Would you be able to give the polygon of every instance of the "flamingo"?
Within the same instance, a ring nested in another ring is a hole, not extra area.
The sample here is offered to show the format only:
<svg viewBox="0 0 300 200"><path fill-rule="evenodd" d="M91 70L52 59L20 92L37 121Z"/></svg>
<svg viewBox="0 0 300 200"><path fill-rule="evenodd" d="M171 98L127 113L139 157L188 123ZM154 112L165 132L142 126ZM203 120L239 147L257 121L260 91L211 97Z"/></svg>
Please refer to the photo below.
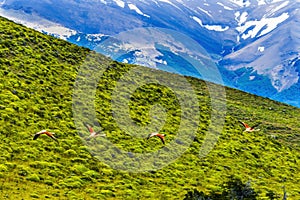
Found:
<svg viewBox="0 0 300 200"><path fill-rule="evenodd" d="M160 138L163 144L165 144L165 142L164 137L167 135L164 134L156 133L152 133L148 135L147 139L151 139L150 138L155 136Z"/></svg>
<svg viewBox="0 0 300 200"><path fill-rule="evenodd" d="M244 132L249 132L260 131L260 129L254 129L257 125L258 127L258 124L254 126L250 127L249 125L242 121L239 121L245 128Z"/></svg>
<svg viewBox="0 0 300 200"><path fill-rule="evenodd" d="M50 132L46 130L41 130L43 131L38 132L34 135L33 140L36 140L40 135L45 134L50 137L57 142L59 141L54 137L54 135L55 133Z"/></svg>
<svg viewBox="0 0 300 200"><path fill-rule="evenodd" d="M90 133L90 136L88 137L95 137L100 136L104 137L107 135L105 134L98 134L102 131L95 132L93 128L91 128L93 127L86 123L83 124L86 126Z"/></svg>

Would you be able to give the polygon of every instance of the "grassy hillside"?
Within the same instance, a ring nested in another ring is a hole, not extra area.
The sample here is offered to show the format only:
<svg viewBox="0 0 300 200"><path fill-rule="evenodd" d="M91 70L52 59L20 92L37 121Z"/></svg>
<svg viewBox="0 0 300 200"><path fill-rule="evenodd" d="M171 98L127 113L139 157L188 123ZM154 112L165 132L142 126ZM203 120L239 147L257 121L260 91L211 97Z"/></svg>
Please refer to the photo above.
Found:
<svg viewBox="0 0 300 200"><path fill-rule="evenodd" d="M152 73L168 83L181 78L176 75L132 65L121 64L110 60L87 49L50 37L0 18L0 141L0 199L166 199L183 199L188 192L195 189L206 194L225 192L224 184L234 177L245 183L250 183L252 188L259 194L259 199L268 199L273 195L275 199L283 199L283 187L285 187L288 199L300 199L300 109L232 89L226 88L226 110L218 110L220 116L224 116L225 124L216 144L206 157L200 159L198 155L210 125L213 106L208 84L198 79L186 78L192 86L193 93L197 94L198 105L191 105L186 111L181 108L177 96L170 88L154 83L143 85L133 92L128 103L130 116L138 128L151 125L151 107L158 104L165 108L166 118L161 132L166 133L166 146L186 144L183 140L176 141L176 133L180 128L180 122L185 114L194 112L194 109L199 109L199 120L188 124L182 131L188 134L196 124L197 130L195 136L188 148L178 159L159 170L136 173L117 170L101 160L113 160L115 155L102 139L84 140L88 134L83 125L73 117L78 116L84 121L92 121L94 125L100 123L109 140L118 148L131 153L151 153L163 148L162 142L155 138L148 140L129 134L120 127L114 117L112 102L118 104L118 99L114 98L114 92L121 78L124 85L135 83L135 79L147 80ZM81 92L97 86L95 93L95 120L89 110L89 92L84 96ZM243 127L237 122L242 119L252 125L260 122L261 131L252 133L243 132ZM59 144L44 135L36 140L32 140L34 134L43 128L56 133ZM96 85L89 85L89 80L94 78L93 71L88 71L95 66L104 70ZM91 156L94 152L86 144L93 143L105 158ZM82 87L75 85L79 79L88 84ZM126 73L135 69L139 72L127 77ZM116 166L126 166L126 159L123 163L115 163ZM79 104L81 113L73 113ZM185 96L185 87L178 94ZM187 97L186 106L193 102ZM83 100L74 103L74 98ZM158 120L164 117L157 115ZM212 130L216 129L212 123ZM156 166L163 166L159 162ZM120 95L126 92L121 90Z"/></svg>

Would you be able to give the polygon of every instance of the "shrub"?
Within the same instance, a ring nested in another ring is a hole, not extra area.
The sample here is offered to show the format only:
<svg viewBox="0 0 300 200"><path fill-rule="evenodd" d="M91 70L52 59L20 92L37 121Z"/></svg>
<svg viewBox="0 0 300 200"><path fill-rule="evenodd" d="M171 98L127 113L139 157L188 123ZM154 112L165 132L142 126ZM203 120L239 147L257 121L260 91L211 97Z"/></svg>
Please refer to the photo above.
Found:
<svg viewBox="0 0 300 200"><path fill-rule="evenodd" d="M73 149L69 149L65 151L64 154L69 157L73 157L77 156L76 150L75 152Z"/></svg>
<svg viewBox="0 0 300 200"><path fill-rule="evenodd" d="M85 172L84 171L83 176L86 177L95 178L99 178L100 176L100 174L93 170L89 170Z"/></svg>
<svg viewBox="0 0 300 200"><path fill-rule="evenodd" d="M39 195L35 194L30 194L30 197L35 198L39 198Z"/></svg>
<svg viewBox="0 0 300 200"><path fill-rule="evenodd" d="M60 183L60 185L61 185L68 188L79 188L83 186L82 180L78 177L76 176L72 176L74 177L71 177L67 179Z"/></svg>
<svg viewBox="0 0 300 200"><path fill-rule="evenodd" d="M6 165L2 164L0 164L0 172L7 172L8 171L8 167Z"/></svg>
<svg viewBox="0 0 300 200"><path fill-rule="evenodd" d="M29 173L30 169L28 167L20 166L18 168L18 173L17 171L18 175L23 176L27 176Z"/></svg>
<svg viewBox="0 0 300 200"><path fill-rule="evenodd" d="M53 186L54 184L52 180L45 180L44 183L50 186Z"/></svg>
<svg viewBox="0 0 300 200"><path fill-rule="evenodd" d="M246 200L252 200L257 199L258 195L250 186L250 181L245 184L238 178L231 176L229 181L224 183L219 186L221 186L223 191L222 193L216 192L212 192L211 194L207 195L206 195L202 192L200 192L195 189L193 191L189 191L185 196L184 200L209 200L220 199Z"/></svg>
<svg viewBox="0 0 300 200"><path fill-rule="evenodd" d="M74 165L71 169L71 171L79 175L80 175L89 170L90 169L85 166L86 165L81 164L77 164L79 165Z"/></svg>
<svg viewBox="0 0 300 200"><path fill-rule="evenodd" d="M34 181L35 182L39 182L40 181L40 177L36 174L33 174L29 175L27 178L26 176L26 180Z"/></svg>
<svg viewBox="0 0 300 200"><path fill-rule="evenodd" d="M207 195L206 195L202 192L200 192L196 189L192 190L194 191L189 191L185 196L184 200L211 200L211 198Z"/></svg>

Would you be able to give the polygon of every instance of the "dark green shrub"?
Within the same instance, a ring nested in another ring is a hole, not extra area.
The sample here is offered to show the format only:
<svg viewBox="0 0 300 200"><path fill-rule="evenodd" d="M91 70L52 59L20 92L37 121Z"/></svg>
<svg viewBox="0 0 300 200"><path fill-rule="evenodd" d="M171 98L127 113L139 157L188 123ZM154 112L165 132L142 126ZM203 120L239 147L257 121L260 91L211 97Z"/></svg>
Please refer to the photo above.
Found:
<svg viewBox="0 0 300 200"><path fill-rule="evenodd" d="M30 197L35 198L39 198L39 195L35 194L30 194Z"/></svg>
<svg viewBox="0 0 300 200"><path fill-rule="evenodd" d="M7 172L8 171L8 167L6 165L2 164L0 164L0 172Z"/></svg>
<svg viewBox="0 0 300 200"><path fill-rule="evenodd" d="M40 181L40 177L36 174L31 174L27 176L26 179L27 180L29 180L35 182L39 182Z"/></svg>
<svg viewBox="0 0 300 200"><path fill-rule="evenodd" d="M255 190L251 188L250 181L245 184L239 179L232 176L231 176L229 181L222 184L220 188L224 191L222 193L216 192L212 192L208 195L207 195L202 192L197 191L199 190L194 189L193 191L189 191L185 196L184 200L229 200L227 199L234 200L252 200L257 199L258 195L258 193L254 191Z"/></svg>

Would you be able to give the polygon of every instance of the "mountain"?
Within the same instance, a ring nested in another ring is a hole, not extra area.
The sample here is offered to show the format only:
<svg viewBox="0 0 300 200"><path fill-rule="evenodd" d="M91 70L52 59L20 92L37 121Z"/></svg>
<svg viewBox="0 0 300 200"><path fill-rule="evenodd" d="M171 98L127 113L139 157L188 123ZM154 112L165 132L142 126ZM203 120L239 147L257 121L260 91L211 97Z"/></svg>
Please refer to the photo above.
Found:
<svg viewBox="0 0 300 200"><path fill-rule="evenodd" d="M156 27L176 31L194 40L205 49L212 60L219 68L223 81L218 83L300 107L299 98L299 89L300 83L299 76L299 1L279 0L213 0L209 1L203 0L134 0L130 1L112 0L89 1L83 0L40 0L30 0L26 1L14 0L2 1L0 14L11 19L55 36L62 38L79 45L94 49L109 37L117 37L122 33L142 28ZM150 45L155 49L140 52L134 40L130 48L122 46L116 46L122 52L128 51L125 60L121 60L110 52L106 52L98 48L99 52L104 53L119 61L140 64L151 63L149 67L161 69L171 68L179 74L199 77L195 71L178 57L173 58L174 52L169 55L156 49L155 45ZM138 41L138 36L133 32L131 39ZM149 57L142 56L155 51L155 54ZM158 52L161 59L156 59ZM159 42L160 38L153 36ZM137 58L142 57L142 62Z"/></svg>
<svg viewBox="0 0 300 200"><path fill-rule="evenodd" d="M246 93L190 77L186 77L140 66L120 63L87 49L19 25L0 17L0 140L0 199L182 199L191 192L218 195L228 192L227 184L241 186L258 194L258 198L283 198L283 187L289 199L299 199L300 155L299 147L300 113L298 108ZM102 131L107 137L90 138L84 123L88 123L97 131ZM42 134L37 140L33 140L34 134L43 129L54 132L58 142ZM260 131L251 133L244 132L240 120L259 127ZM165 134L165 145L157 138L146 139L150 131L159 131Z"/></svg>

